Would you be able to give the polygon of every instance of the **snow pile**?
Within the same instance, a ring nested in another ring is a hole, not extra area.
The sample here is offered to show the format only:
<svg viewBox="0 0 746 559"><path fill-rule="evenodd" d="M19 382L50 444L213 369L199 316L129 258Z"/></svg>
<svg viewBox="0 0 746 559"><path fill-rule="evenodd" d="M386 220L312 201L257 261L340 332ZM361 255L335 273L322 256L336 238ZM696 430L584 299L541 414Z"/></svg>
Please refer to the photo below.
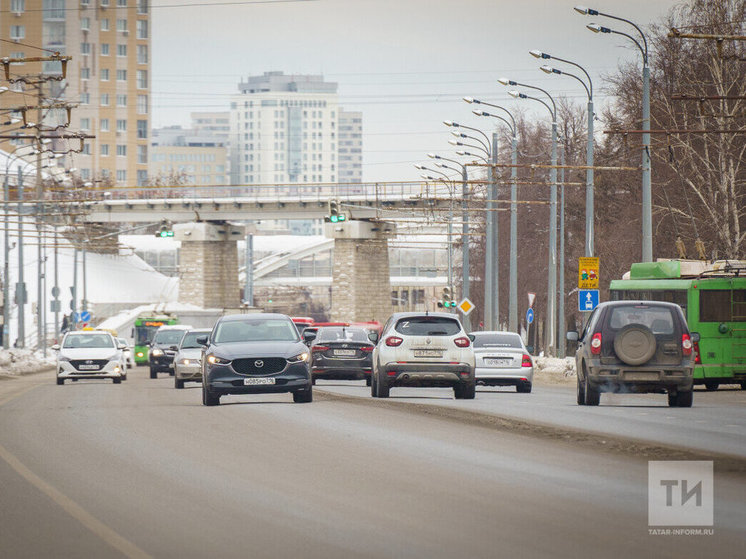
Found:
<svg viewBox="0 0 746 559"><path fill-rule="evenodd" d="M7 350L0 350L0 375L19 375L37 372L52 368L55 364L55 358L52 351L48 351L46 359L41 352L24 349L9 349Z"/></svg>
<svg viewBox="0 0 746 559"><path fill-rule="evenodd" d="M534 357L534 376L543 381L556 384L574 383L576 378L575 361L574 357L567 357L563 359L543 356Z"/></svg>

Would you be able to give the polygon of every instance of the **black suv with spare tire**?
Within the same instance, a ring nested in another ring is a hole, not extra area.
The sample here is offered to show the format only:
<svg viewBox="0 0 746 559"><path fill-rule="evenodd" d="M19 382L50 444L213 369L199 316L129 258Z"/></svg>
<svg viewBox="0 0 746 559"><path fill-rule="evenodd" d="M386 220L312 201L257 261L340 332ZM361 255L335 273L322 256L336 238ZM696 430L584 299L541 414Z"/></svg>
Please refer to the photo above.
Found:
<svg viewBox="0 0 746 559"><path fill-rule="evenodd" d="M697 334L690 334L683 312L679 306L672 303L649 301L614 301L599 304L590 317L582 333L568 332L567 337L569 341L577 341L576 363L577 377L577 404L582 405L599 405L601 392L667 393L669 406L676 407L691 407L692 399L694 355L692 349Z"/></svg>

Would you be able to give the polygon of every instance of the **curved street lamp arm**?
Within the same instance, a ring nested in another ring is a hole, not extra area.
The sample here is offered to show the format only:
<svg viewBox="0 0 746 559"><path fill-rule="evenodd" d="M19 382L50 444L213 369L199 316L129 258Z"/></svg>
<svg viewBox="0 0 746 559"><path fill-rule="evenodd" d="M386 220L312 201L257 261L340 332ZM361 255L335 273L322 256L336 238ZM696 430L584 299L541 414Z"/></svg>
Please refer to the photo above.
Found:
<svg viewBox="0 0 746 559"><path fill-rule="evenodd" d="M443 157L436 154L428 154L428 156L434 159L439 159L444 161L448 161L455 164L460 166L462 171L462 173L465 169L465 166L461 163L459 161Z"/></svg>
<svg viewBox="0 0 746 559"><path fill-rule="evenodd" d="M486 158L490 158L490 153L481 146L477 145L470 144L462 142L455 142L455 145L468 147L471 148L477 149L485 153L486 157ZM483 160L487 161L487 159Z"/></svg>
<svg viewBox="0 0 746 559"><path fill-rule="evenodd" d="M590 76L584 67L572 61L565 59L560 58L553 55L551 55L551 59L566 63L576 67L580 69L585 75L587 77L589 86L590 86L589 95L592 100L593 97L593 87L592 80Z"/></svg>
<svg viewBox="0 0 746 559"><path fill-rule="evenodd" d="M552 114L553 120L556 120L556 104L552 96L545 90L539 87L520 83L516 82L516 85L540 91L546 95L550 100L554 109L549 109ZM533 99L540 100L535 98ZM548 106L544 103L548 108ZM533 97L528 97L531 98Z"/></svg>
<svg viewBox="0 0 746 559"><path fill-rule="evenodd" d="M458 125L463 128L464 128L478 132L486 139L488 146L490 141L488 136L482 131L476 128L471 127L461 124ZM480 141L475 138L472 138L478 141Z"/></svg>
<svg viewBox="0 0 746 559"><path fill-rule="evenodd" d="M640 51L643 56L644 63L647 67L648 62L647 49L647 45L643 50L643 46L635 38L628 34L623 32L612 29L610 29L610 32L616 34L621 35L633 41Z"/></svg>
<svg viewBox="0 0 746 559"><path fill-rule="evenodd" d="M539 102L545 106L548 110L549 111L552 118L553 122L556 122L556 114L548 104L540 98L527 95L524 94L525 98L534 100Z"/></svg>
<svg viewBox="0 0 746 559"><path fill-rule="evenodd" d="M622 34L628 37L636 43L640 49L643 55L646 66L648 62L648 49L647 40L645 35L638 25L629 20L616 16L598 11L598 15L612 19L624 22L634 27L643 39L644 50L637 40L626 34L612 30L612 31L617 33Z"/></svg>
<svg viewBox="0 0 746 559"><path fill-rule="evenodd" d="M472 136L462 133L460 133L457 137L467 138L475 141L479 143L488 153L488 154L491 153L490 149L490 145L485 143L480 138Z"/></svg>
<svg viewBox="0 0 746 559"><path fill-rule="evenodd" d="M511 132L512 135L515 135L515 130L511 124L508 120L498 115L495 115L490 113L484 112L483 115L485 116L489 116L500 120L504 122Z"/></svg>
<svg viewBox="0 0 746 559"><path fill-rule="evenodd" d="M589 98L589 100L592 100L592 92L588 87L588 86L583 79L578 76L572 73L564 71L561 71L561 75L566 75L574 78L582 84L585 89L587 94ZM591 86L592 88L592 83Z"/></svg>

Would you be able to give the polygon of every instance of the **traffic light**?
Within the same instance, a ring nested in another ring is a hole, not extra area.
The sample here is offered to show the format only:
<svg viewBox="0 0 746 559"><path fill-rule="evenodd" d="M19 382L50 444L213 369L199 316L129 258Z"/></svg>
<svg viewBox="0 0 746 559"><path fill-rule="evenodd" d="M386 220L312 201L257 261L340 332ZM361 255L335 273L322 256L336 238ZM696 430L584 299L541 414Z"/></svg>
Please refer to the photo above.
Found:
<svg viewBox="0 0 746 559"><path fill-rule="evenodd" d="M328 201L328 215L325 217L325 221L333 223L343 222L346 221L346 217L340 210L340 204L339 200L333 199Z"/></svg>
<svg viewBox="0 0 746 559"><path fill-rule="evenodd" d="M159 228L155 233L156 238L164 238L173 237L174 233L172 229L172 224L170 220L163 219Z"/></svg>
<svg viewBox="0 0 746 559"><path fill-rule="evenodd" d="M442 300L438 302L438 308L455 308L457 302L453 301L452 290L450 287L444 287L442 293Z"/></svg>

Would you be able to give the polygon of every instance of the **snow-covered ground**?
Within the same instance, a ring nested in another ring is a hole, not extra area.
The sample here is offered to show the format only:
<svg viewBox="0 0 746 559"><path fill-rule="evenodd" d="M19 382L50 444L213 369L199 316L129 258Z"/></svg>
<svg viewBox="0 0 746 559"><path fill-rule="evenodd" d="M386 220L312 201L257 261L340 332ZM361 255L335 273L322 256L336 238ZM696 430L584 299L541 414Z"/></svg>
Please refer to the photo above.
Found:
<svg viewBox="0 0 746 559"><path fill-rule="evenodd" d="M567 357L563 359L543 356L534 357L534 374L535 380L550 384L566 384L575 383L576 376L575 361L574 357Z"/></svg>
<svg viewBox="0 0 746 559"><path fill-rule="evenodd" d="M46 352L48 357L44 358L42 352L38 352L26 349L10 349L8 350L0 350L0 375L13 376L37 372L54 367L55 361L55 354L51 351Z"/></svg>

